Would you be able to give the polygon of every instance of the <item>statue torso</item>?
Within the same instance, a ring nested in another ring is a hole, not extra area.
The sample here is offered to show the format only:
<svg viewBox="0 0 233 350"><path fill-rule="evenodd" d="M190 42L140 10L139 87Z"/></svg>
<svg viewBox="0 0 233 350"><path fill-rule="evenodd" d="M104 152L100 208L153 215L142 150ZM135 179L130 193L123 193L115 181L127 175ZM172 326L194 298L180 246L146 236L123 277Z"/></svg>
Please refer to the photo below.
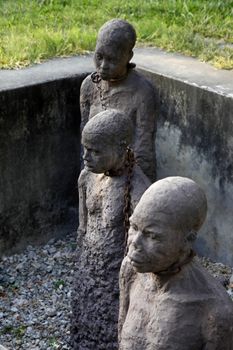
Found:
<svg viewBox="0 0 233 350"><path fill-rule="evenodd" d="M229 333L229 326L232 321L232 317L229 318L230 313L229 306L233 311L233 305L229 301L225 291L218 292L209 285L204 283L202 287L203 274L197 267L194 274L191 266L187 266L183 275L175 276L173 282L169 282L164 288L160 289L153 283L152 274L137 274L137 276L129 288L129 305L124 323L122 329L120 350L200 350L204 349L223 350L231 350L230 344L232 343L232 329ZM225 347L219 347L219 337L223 333L225 337ZM223 322L227 310L226 322ZM215 292L219 294L219 299ZM218 331L219 327L223 328Z"/></svg>

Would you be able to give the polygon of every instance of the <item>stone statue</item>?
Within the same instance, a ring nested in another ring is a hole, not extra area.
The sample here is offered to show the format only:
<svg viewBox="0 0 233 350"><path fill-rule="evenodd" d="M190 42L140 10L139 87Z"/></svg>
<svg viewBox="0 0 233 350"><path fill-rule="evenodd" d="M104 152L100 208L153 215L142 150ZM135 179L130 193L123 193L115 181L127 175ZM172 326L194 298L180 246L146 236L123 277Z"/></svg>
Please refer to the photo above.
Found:
<svg viewBox="0 0 233 350"><path fill-rule="evenodd" d="M133 55L133 50L136 40L136 33L133 27L128 22L118 19L114 19L105 23L101 28L98 35L94 58L94 60L97 72L90 75L83 81L81 88L80 105L81 107L82 129L89 119L101 111L111 108L117 109L128 115L132 120L134 128L132 147L134 151L136 160L143 171L152 181L155 180L155 141L156 119L158 113L156 111L158 104L154 89L148 80L141 74L134 69L135 64L129 62Z"/></svg>
<svg viewBox="0 0 233 350"><path fill-rule="evenodd" d="M192 248L197 232L202 225L206 217L207 205L205 194L199 186L191 179L179 177L168 177L153 184L146 190L131 216L128 242L129 248L128 253L121 265L120 278L119 350L233 350L233 304L223 287L203 268L193 258L194 254Z"/></svg>
<svg viewBox="0 0 233 350"><path fill-rule="evenodd" d="M88 121L83 130L82 137L82 142L84 150L84 168L81 173L78 181L79 191L79 219L77 259L77 272L74 282L74 288L72 296L72 304L73 314L72 319L71 338L73 349L88 350L96 349L113 350L118 348L117 335L117 325L119 309L119 288L118 283L120 266L124 256L125 244L125 232L124 221L127 228L127 217L131 204L134 209L145 189L151 184L138 165L133 162L132 152L126 147L131 143L133 128L130 119L116 110L108 110L99 113Z"/></svg>

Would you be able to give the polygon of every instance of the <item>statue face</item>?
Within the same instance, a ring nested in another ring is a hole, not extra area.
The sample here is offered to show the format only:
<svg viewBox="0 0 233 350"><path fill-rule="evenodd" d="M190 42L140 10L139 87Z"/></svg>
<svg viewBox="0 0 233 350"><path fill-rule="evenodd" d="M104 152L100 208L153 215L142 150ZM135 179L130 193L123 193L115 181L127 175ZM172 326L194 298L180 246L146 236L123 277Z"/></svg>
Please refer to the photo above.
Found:
<svg viewBox="0 0 233 350"><path fill-rule="evenodd" d="M103 80L117 80L122 78L126 75L127 71L127 65L133 55L129 53L130 52L121 46L123 45L117 45L113 43L105 44L100 38L97 42L94 58L95 65L98 72Z"/></svg>
<svg viewBox="0 0 233 350"><path fill-rule="evenodd" d="M130 225L128 242L129 248L128 256L133 266L137 272L150 272L157 273L166 269L179 260L184 244L183 234L172 227L170 216L160 212L156 214L152 211L148 213L143 206L139 203L130 219Z"/></svg>
<svg viewBox="0 0 233 350"><path fill-rule="evenodd" d="M116 169L120 162L120 156L116 146L102 142L97 143L89 140L83 134L82 144L83 142L84 152L83 157L84 161L84 165L86 169L94 173L103 173L106 171Z"/></svg>

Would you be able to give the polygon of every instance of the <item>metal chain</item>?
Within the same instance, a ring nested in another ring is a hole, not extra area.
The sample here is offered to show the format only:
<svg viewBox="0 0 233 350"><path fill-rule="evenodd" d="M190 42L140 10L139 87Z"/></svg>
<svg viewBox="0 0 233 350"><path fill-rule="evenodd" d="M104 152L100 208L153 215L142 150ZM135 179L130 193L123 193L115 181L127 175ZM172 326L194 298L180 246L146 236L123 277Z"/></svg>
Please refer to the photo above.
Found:
<svg viewBox="0 0 233 350"><path fill-rule="evenodd" d="M99 72L93 72L91 75L91 79L94 84L96 84L97 88L99 92L101 105L103 110L106 110L107 108L107 106L105 102L104 101L103 93L104 91L101 86L101 82L102 80L99 74L97 73Z"/></svg>
<svg viewBox="0 0 233 350"><path fill-rule="evenodd" d="M125 185L124 194L124 207L123 211L124 217L125 241L125 256L127 253L128 249L127 245L128 235L129 226L130 226L129 222L129 218L131 214L131 182L133 173L133 169L135 162L134 154L132 150L128 147L127 148L126 163L125 165L127 169L126 181ZM104 101L103 94L104 90L101 87L101 79L100 75L96 72L91 73L91 79L94 84L96 84L100 94L100 99L103 110L107 110L107 106Z"/></svg>
<svg viewBox="0 0 233 350"><path fill-rule="evenodd" d="M127 171L125 187L124 194L124 211L123 209L124 217L125 238L125 256L127 255L128 249L127 243L128 239L128 231L130 226L129 219L130 215L131 217L131 183L133 174L133 170L135 162L134 154L132 150L128 147L127 148L127 152L126 163Z"/></svg>

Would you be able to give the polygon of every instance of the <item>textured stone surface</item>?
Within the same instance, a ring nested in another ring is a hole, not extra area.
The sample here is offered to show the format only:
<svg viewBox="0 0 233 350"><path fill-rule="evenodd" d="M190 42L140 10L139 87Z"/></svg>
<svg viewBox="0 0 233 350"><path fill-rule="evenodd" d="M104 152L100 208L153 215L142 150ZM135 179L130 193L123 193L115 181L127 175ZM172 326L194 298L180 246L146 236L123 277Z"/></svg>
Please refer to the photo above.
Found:
<svg viewBox="0 0 233 350"><path fill-rule="evenodd" d="M160 49L152 48L138 48L135 53L135 60L138 67L151 72L171 79L180 81L192 86L198 87L204 90L210 91L227 97L233 97L233 71L217 69L210 65L204 62L201 62L195 58L184 56L180 54L167 52Z"/></svg>
<svg viewBox="0 0 233 350"><path fill-rule="evenodd" d="M0 223L0 254L19 250L29 243L45 241L51 235L65 234L71 225L76 226L77 222L76 214L77 202L76 181L79 170L79 124L80 120L79 111L79 88L82 78L77 79L60 80L18 89L1 91L0 96Z"/></svg>
<svg viewBox="0 0 233 350"><path fill-rule="evenodd" d="M1 344L10 350L53 350L57 348L64 350L70 349L69 343L70 319L70 303L71 289L75 264L74 256L76 231L58 240L52 239L45 245L36 247L30 246L22 253L4 257L0 261L0 334Z"/></svg>
<svg viewBox="0 0 233 350"><path fill-rule="evenodd" d="M0 261L0 332L1 344L5 346L8 350L53 350L60 347L63 350L70 350L69 340L70 322L70 303L73 278L76 269L75 264L77 257L75 250L77 236L77 232L73 232L60 240L51 240L45 245L36 247L29 246L23 253L5 257ZM232 272L231 268L219 263L214 263L206 259L198 259L215 277L228 283ZM227 291L233 296L233 287Z"/></svg>
<svg viewBox="0 0 233 350"><path fill-rule="evenodd" d="M7 350L7 348L6 348L1 345L0 346L0 350Z"/></svg>
<svg viewBox="0 0 233 350"><path fill-rule="evenodd" d="M231 212L233 197L233 186L232 167L233 145L232 137L233 123L232 115L233 105L233 99L178 81L165 77L153 75L156 85L159 86L161 103L157 134L156 147L158 155L157 160L157 170L158 178L175 175L186 176L191 178L200 183L206 193L209 205L208 217L202 229L202 234L197 241L198 252L215 260L221 261L232 265L233 242L232 237L233 218Z"/></svg>
<svg viewBox="0 0 233 350"><path fill-rule="evenodd" d="M125 244L124 213L125 202L124 197L128 171L131 167L127 167L125 161L127 146L132 138L132 126L129 118L114 110L102 112L91 118L84 128L82 138L82 142L84 146L84 163L85 167L82 171L79 178L79 225L77 243L77 268L72 297L72 306L73 312L71 328L73 349L77 350L102 349L110 350L117 349L117 323L119 307L119 295L118 278L121 262L124 256ZM131 182L131 205L133 209L144 191L149 185L149 181L138 166L134 164Z"/></svg>
<svg viewBox="0 0 233 350"><path fill-rule="evenodd" d="M121 266L120 279L119 349L124 350L156 349L161 350L169 349L178 350L193 350L212 349L229 350L233 349L233 304L226 292L193 258L192 246L197 234L205 219L207 206L204 192L196 183L189 179L180 177L170 177L156 182L148 188L141 198L132 215L128 241L129 247L128 253Z"/></svg>
<svg viewBox="0 0 233 350"><path fill-rule="evenodd" d="M134 128L134 135L132 145L137 162L144 172L152 181L156 179L155 148L155 138L158 102L156 90L145 77L134 69L134 65L130 61L133 55L133 48L135 44L136 36L135 30L128 22L120 20L111 20L102 27L99 32L95 52L94 59L99 81L94 83L90 75L85 79L81 87L80 100L82 126L84 126L88 120L102 110L110 108L115 108L127 114L133 122Z"/></svg>

